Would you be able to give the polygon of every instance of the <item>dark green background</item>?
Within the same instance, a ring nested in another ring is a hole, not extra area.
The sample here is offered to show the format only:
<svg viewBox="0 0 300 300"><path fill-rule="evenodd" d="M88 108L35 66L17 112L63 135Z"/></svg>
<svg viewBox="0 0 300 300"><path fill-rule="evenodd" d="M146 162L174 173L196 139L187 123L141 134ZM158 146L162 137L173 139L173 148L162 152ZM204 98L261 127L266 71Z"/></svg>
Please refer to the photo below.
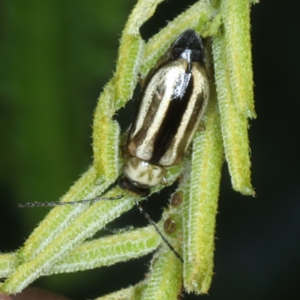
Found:
<svg viewBox="0 0 300 300"><path fill-rule="evenodd" d="M17 203L33 201L56 201L92 162L91 137L92 118L97 98L103 86L113 73L117 56L118 41L127 17L135 1L66 0L62 1L54 0L49 1L33 0L22 1L2 0L0 4L0 156L0 251L5 252L16 250L46 213L47 209L17 209ZM257 198L245 197L232 191L225 166L222 182L216 237L215 275L209 296L203 296L204 299L298 299L300 291L300 221L299 114L300 110L299 85L300 60L299 1L264 0L252 8L252 33L256 107L258 118L251 122L250 135L252 154L253 183L257 193ZM147 270L148 258L97 270L53 276L39 280L33 284L76 299L92 298L137 283ZM145 38L156 32L192 1L169 0L161 6L155 18L143 27L142 33ZM143 226L147 223L134 209L116 226L120 228L138 223ZM154 218L160 217L161 198L168 198L162 194L158 200L146 204ZM184 299L197 299L191 295Z"/></svg>

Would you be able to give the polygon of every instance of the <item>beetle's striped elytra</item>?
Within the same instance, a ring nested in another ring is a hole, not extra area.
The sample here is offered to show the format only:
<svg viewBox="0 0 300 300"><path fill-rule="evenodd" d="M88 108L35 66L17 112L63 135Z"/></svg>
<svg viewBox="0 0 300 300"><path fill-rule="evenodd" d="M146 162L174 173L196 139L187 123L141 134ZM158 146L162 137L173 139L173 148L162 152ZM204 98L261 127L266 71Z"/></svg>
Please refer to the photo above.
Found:
<svg viewBox="0 0 300 300"><path fill-rule="evenodd" d="M166 167L178 164L186 153L205 111L209 97L209 84L205 66L204 51L202 40L194 30L189 29L181 34L146 78L141 96L139 109L130 129L124 148L124 156L130 157L124 166L123 171L124 175L119 179L119 186L126 190L142 196L149 194L151 188L165 181Z"/></svg>

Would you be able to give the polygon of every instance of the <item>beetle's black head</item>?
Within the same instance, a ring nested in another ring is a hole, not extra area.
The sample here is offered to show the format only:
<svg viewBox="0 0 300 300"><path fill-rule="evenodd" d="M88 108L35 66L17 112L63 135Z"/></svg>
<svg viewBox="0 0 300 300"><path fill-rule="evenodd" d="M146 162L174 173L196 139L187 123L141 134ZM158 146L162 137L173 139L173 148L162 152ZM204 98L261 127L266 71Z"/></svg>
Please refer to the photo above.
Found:
<svg viewBox="0 0 300 300"><path fill-rule="evenodd" d="M203 47L202 38L193 30L191 29L187 29L189 30L184 31L177 39L172 46L172 59L176 59L180 57L185 58L188 56L191 61L194 62L198 61L203 62L204 60L204 51Z"/></svg>
<svg viewBox="0 0 300 300"><path fill-rule="evenodd" d="M125 190L129 193L133 193L134 195L138 195L142 197L145 197L149 195L150 193L150 189L148 188L143 188L139 187L133 183L128 179L124 176L123 176L119 178L118 183L119 187Z"/></svg>

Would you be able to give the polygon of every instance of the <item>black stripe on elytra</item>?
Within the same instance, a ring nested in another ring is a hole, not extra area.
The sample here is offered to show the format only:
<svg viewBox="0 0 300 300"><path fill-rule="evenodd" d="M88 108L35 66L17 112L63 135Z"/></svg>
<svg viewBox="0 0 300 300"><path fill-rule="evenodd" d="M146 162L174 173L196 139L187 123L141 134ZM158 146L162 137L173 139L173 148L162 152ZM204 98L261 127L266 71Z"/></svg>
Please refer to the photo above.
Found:
<svg viewBox="0 0 300 300"><path fill-rule="evenodd" d="M181 122L183 116L185 112L192 94L194 86L193 77L190 72L186 71L185 74L186 77L190 77L187 87L182 97L175 97L171 99L170 104L166 113L164 119L156 136L154 143L154 149L152 158L150 162L154 164L158 164L161 158L169 148L176 135ZM189 63L186 69L190 69Z"/></svg>
<svg viewBox="0 0 300 300"><path fill-rule="evenodd" d="M200 94L198 96L193 109L193 114L188 123L185 132L185 136L186 138L181 140L178 146L178 149L184 149L186 149L186 148L194 129L195 129L195 124L199 118L199 116L203 110L204 96L203 89ZM183 151L184 154L184 150Z"/></svg>
<svg viewBox="0 0 300 300"><path fill-rule="evenodd" d="M138 112L133 124L132 124L127 140L127 145L131 142L136 145L137 148L144 140L148 133L148 131L154 121L155 117L161 101L161 98L153 95L152 98L146 96L144 95L148 93L150 94L148 87L147 85L146 87L141 94ZM150 101L150 104L147 111L141 127L132 137L132 133L135 132L137 123L138 117L141 112L141 107L143 103L145 97L147 97L148 101ZM157 86L157 89L158 95L163 95L165 92L165 86Z"/></svg>

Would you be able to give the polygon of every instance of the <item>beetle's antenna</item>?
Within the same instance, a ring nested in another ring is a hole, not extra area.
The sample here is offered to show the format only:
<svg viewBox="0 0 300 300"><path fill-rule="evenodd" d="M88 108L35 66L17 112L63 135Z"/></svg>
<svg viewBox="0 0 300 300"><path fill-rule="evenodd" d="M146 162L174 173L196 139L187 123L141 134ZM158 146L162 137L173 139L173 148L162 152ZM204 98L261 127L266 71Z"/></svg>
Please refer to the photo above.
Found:
<svg viewBox="0 0 300 300"><path fill-rule="evenodd" d="M93 199L87 199L75 201L63 202L31 202L17 205L22 208L27 207L50 207L68 205L72 205L86 203L93 203L98 202L102 200L118 200L124 197L124 195L117 195L119 196L111 197L97 197Z"/></svg>
<svg viewBox="0 0 300 300"><path fill-rule="evenodd" d="M135 200L135 204L136 206L140 212L151 225L154 226L154 227L156 231L160 236L165 243L166 243L169 248L183 264L183 260L182 258L161 232L156 224L152 219L149 214L145 211L139 203L139 202Z"/></svg>
<svg viewBox="0 0 300 300"><path fill-rule="evenodd" d="M17 206L21 208L30 207L51 207L69 205L73 205L85 203L93 203L98 202L102 200L118 200L124 197L124 195L117 195L119 196L111 197L97 197L93 199L87 199L75 201L63 202L30 202L22 204L20 204ZM139 202L135 200L135 204L139 211L152 226L154 226L154 227L156 231L169 248L176 256L183 264L183 260L182 258L161 232L157 225L156 224L152 219L149 214L145 211L139 203Z"/></svg>

